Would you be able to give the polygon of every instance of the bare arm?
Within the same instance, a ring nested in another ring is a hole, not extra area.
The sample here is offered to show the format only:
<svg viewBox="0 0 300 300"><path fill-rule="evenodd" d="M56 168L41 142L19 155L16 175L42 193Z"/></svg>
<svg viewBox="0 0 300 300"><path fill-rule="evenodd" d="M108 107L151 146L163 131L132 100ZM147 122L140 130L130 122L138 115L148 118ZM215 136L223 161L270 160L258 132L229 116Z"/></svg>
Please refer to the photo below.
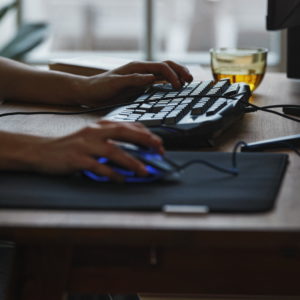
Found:
<svg viewBox="0 0 300 300"><path fill-rule="evenodd" d="M156 62L133 62L111 71L91 77L80 76L59 72L41 70L4 58L0 58L0 98L7 100L13 100L38 103L73 105L83 104L90 105L97 105L120 97L121 94L125 101L127 96L151 84L156 80L168 80L175 88L179 88L186 82L190 82L193 78L186 68L171 61L164 62L160 63Z"/></svg>
<svg viewBox="0 0 300 300"><path fill-rule="evenodd" d="M85 84L86 77L72 75L59 72L46 71L37 69L18 62L0 57L0 98L7 100L14 100L27 102L40 103L67 104L75 104L81 97Z"/></svg>

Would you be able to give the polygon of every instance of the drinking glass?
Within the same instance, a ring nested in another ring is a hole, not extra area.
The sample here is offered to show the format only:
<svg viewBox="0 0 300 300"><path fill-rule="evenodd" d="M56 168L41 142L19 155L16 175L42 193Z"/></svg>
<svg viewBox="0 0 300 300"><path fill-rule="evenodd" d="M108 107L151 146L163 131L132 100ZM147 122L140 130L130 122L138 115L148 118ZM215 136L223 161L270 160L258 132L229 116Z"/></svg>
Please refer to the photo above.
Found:
<svg viewBox="0 0 300 300"><path fill-rule="evenodd" d="M211 62L211 68L215 81L225 78L229 78L232 83L239 82L243 82L247 83L250 87L251 91L253 91L258 87L262 80L264 76L266 68L268 50L264 48L219 48L210 50Z"/></svg>

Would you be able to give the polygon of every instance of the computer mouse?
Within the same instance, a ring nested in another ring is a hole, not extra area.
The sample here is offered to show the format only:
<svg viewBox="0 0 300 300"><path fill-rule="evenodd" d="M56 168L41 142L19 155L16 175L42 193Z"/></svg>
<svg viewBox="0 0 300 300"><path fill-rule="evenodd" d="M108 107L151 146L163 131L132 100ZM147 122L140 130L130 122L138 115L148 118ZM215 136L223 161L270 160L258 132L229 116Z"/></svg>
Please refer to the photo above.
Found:
<svg viewBox="0 0 300 300"><path fill-rule="evenodd" d="M127 152L134 157L144 163L148 172L148 176L141 176L137 175L134 171L126 169L125 167L119 165L105 157L101 157L97 158L98 162L109 166L115 171L120 174L124 176L124 182L129 183L147 183L157 181L178 181L180 177L179 171L173 163L163 155L160 154L151 149L145 148L137 145L125 143L121 143L117 145L123 150ZM93 180L100 182L110 182L111 180L109 177L100 175L84 169L83 174Z"/></svg>

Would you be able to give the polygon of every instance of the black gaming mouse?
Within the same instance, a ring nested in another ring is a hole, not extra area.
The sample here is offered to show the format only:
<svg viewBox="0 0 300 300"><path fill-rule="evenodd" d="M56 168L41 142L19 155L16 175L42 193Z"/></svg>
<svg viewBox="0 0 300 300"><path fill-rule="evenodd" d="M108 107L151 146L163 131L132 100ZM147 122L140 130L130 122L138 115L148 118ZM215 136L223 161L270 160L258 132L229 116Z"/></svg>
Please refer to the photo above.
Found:
<svg viewBox="0 0 300 300"><path fill-rule="evenodd" d="M168 159L162 155L157 153L153 150L142 147L132 144L124 143L120 143L119 146L121 149L127 152L134 157L144 163L148 172L148 176L141 176L137 175L134 171L127 169L104 157L97 158L99 163L108 165L116 172L124 176L124 181L130 183L144 183L157 181L161 180L168 181L178 181L180 177L179 172L174 164ZM96 174L90 171L84 170L83 173L84 175L93 180L100 182L110 182L111 180L109 177Z"/></svg>

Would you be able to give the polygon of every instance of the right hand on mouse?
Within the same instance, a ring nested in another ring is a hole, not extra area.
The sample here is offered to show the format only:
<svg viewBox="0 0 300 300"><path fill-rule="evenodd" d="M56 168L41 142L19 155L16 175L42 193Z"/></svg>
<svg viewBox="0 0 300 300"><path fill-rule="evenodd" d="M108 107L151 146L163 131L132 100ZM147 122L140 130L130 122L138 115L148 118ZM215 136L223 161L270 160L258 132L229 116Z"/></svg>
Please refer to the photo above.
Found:
<svg viewBox="0 0 300 300"><path fill-rule="evenodd" d="M16 138L16 141L23 141L22 145L18 146L23 148L18 150L14 163L10 162L9 166L14 166L13 170L26 170L54 174L65 174L83 170L88 170L94 173L106 176L116 181L123 181L123 177L108 167L97 162L96 157L105 157L128 169L135 171L138 175L142 176L147 174L144 164L119 148L114 141L123 141L131 143L135 143L146 147L151 148L160 153L164 152L161 139L153 134L140 123L120 123L108 121L101 121L93 125L82 129L72 134L63 137L55 138L49 138L29 136L23 136L24 139Z"/></svg>

